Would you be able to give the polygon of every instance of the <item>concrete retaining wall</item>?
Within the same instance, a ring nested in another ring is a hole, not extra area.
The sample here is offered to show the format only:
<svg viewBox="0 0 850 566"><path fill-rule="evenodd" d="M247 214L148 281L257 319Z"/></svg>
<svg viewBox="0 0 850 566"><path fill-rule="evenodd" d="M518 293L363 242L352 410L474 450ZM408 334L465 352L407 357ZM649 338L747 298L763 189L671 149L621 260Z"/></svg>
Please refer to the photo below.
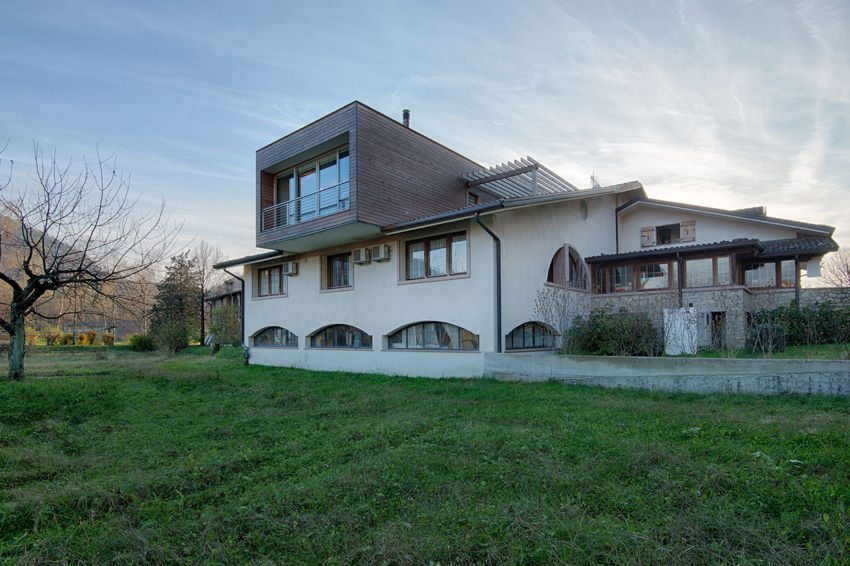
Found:
<svg viewBox="0 0 850 566"><path fill-rule="evenodd" d="M850 396L850 361L814 360L731 359L564 356L547 352L491 354L485 356L485 376L506 380L537 381L554 380L569 384L696 393L813 394Z"/></svg>

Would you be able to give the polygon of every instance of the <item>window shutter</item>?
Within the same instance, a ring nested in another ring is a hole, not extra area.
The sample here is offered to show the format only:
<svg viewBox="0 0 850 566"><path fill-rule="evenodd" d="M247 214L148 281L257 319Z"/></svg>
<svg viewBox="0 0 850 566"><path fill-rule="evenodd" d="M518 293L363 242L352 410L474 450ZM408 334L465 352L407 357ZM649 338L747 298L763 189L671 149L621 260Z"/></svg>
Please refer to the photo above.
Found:
<svg viewBox="0 0 850 566"><path fill-rule="evenodd" d="M691 242L695 241L695 220L681 222L681 227L680 242Z"/></svg>
<svg viewBox="0 0 850 566"><path fill-rule="evenodd" d="M655 226L650 226L641 228L641 247L648 247L656 245L656 241Z"/></svg>

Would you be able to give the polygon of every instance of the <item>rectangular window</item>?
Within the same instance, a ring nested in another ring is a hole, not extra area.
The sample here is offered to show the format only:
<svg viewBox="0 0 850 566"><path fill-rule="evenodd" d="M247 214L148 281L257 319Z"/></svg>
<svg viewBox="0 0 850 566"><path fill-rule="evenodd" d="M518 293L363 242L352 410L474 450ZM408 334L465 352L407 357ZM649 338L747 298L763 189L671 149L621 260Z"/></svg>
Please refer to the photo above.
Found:
<svg viewBox="0 0 850 566"><path fill-rule="evenodd" d="M318 158L304 163L277 175L274 187L274 206L264 209L263 215L264 229L277 226L295 224L349 209L349 156L348 149L344 147Z"/></svg>
<svg viewBox="0 0 850 566"><path fill-rule="evenodd" d="M670 286L669 267L669 263L661 263L657 264L639 265L639 290L665 289Z"/></svg>
<svg viewBox="0 0 850 566"><path fill-rule="evenodd" d="M776 286L776 266L774 262L759 263L749 264L744 266L744 274L745 284L751 288L767 288Z"/></svg>
<svg viewBox="0 0 850 566"><path fill-rule="evenodd" d="M686 287L692 288L697 287L707 287L714 286L713 267L713 262L712 258L699 259L689 260L685 262L686 280L685 278Z"/></svg>
<svg viewBox="0 0 850 566"><path fill-rule="evenodd" d="M678 243L680 242L680 224L668 224L670 225L656 226L656 244L660 245Z"/></svg>
<svg viewBox="0 0 850 566"><path fill-rule="evenodd" d="M727 256L716 258L716 285L731 285L731 258Z"/></svg>
<svg viewBox="0 0 850 566"><path fill-rule="evenodd" d="M448 275L456 275L466 273L468 269L467 244L467 237L465 233L456 233L406 243L406 276L407 280L442 277Z"/></svg>
<svg viewBox="0 0 850 566"><path fill-rule="evenodd" d="M346 253L328 256L326 259L327 263L327 289L343 288L351 286L351 254L347 251Z"/></svg>
<svg viewBox="0 0 850 566"><path fill-rule="evenodd" d="M796 265L795 260L782 260L780 265L781 273L781 286L785 288L792 288L796 286Z"/></svg>
<svg viewBox="0 0 850 566"><path fill-rule="evenodd" d="M257 270L257 295L261 297L266 296L280 295L285 293L285 284L284 279L281 274L281 266L275 266L275 267L260 269Z"/></svg>
<svg viewBox="0 0 850 566"><path fill-rule="evenodd" d="M628 292L633 290L632 283L632 266L621 266L612 268L612 292Z"/></svg>

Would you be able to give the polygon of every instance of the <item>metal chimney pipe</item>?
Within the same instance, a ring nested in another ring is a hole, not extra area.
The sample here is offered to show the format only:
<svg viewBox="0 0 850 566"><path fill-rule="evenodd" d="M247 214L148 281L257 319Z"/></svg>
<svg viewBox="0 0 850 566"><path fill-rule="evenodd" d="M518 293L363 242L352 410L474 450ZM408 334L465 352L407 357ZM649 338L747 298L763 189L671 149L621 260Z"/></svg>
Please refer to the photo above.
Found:
<svg viewBox="0 0 850 566"><path fill-rule="evenodd" d="M409 128L410 118L410 110L408 109L403 109L403 124L404 126Z"/></svg>

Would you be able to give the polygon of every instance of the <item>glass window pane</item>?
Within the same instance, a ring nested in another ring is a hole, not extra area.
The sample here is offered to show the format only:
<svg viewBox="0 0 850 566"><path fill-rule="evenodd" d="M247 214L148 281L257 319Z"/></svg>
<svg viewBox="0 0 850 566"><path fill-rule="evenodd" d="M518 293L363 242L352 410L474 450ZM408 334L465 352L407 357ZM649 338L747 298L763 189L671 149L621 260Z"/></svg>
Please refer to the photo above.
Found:
<svg viewBox="0 0 850 566"><path fill-rule="evenodd" d="M294 192L294 175L290 173L290 174L278 178L276 182L276 198L275 203L277 204L285 202L291 199Z"/></svg>
<svg viewBox="0 0 850 566"><path fill-rule="evenodd" d="M339 178L340 182L345 182L349 181L350 172L349 169L349 154L347 150L339 153Z"/></svg>
<svg viewBox="0 0 850 566"><path fill-rule="evenodd" d="M555 254L550 264L547 281L553 283L560 285L566 285L567 280L565 251L562 246Z"/></svg>
<svg viewBox="0 0 850 566"><path fill-rule="evenodd" d="M729 285L731 282L731 278L730 263L731 259L728 255L724 257L719 257L716 259L717 267L717 285Z"/></svg>
<svg viewBox="0 0 850 566"><path fill-rule="evenodd" d="M258 293L260 296L264 296L268 295L269 291L268 280L268 270L262 269L258 271L258 280L259 282Z"/></svg>
<svg viewBox="0 0 850 566"><path fill-rule="evenodd" d="M672 288L678 288L679 281L678 274L678 261L674 261L670 263L671 269L671 284Z"/></svg>
<svg viewBox="0 0 850 566"><path fill-rule="evenodd" d="M338 167L335 159L330 160L322 163L319 168L319 187L322 189L334 186L339 183L338 174Z"/></svg>
<svg viewBox="0 0 850 566"><path fill-rule="evenodd" d="M783 260L780 267L781 271L781 287L795 287L796 283L796 266L794 260Z"/></svg>
<svg viewBox="0 0 850 566"><path fill-rule="evenodd" d="M429 241L429 251L428 256L429 272L428 274L430 277L446 275L446 238L436 238Z"/></svg>
<svg viewBox="0 0 850 566"><path fill-rule="evenodd" d="M468 350L477 350L479 345L478 336L472 333L465 329L461 328L461 349Z"/></svg>
<svg viewBox="0 0 850 566"><path fill-rule="evenodd" d="M534 342L533 333L533 329L532 325L527 323L523 325L523 347L530 347Z"/></svg>
<svg viewBox="0 0 850 566"><path fill-rule="evenodd" d="M396 332L389 337L389 348L406 348L406 342L405 338L407 333L403 330Z"/></svg>
<svg viewBox="0 0 850 566"><path fill-rule="evenodd" d="M659 264L651 264L639 266L639 286L640 290L664 289L669 287L668 270L670 264L664 263Z"/></svg>
<svg viewBox="0 0 850 566"><path fill-rule="evenodd" d="M452 260L451 271L452 274L465 273L467 272L467 239L466 234L460 234L452 236L451 251Z"/></svg>
<svg viewBox="0 0 850 566"><path fill-rule="evenodd" d="M775 262L765 262L767 263L751 264L744 266L745 283L748 287L757 288L776 287Z"/></svg>
<svg viewBox="0 0 850 566"><path fill-rule="evenodd" d="M424 347L428 349L435 349L439 348L439 342L437 334L436 327L435 323L423 323L424 337Z"/></svg>
<svg viewBox="0 0 850 566"><path fill-rule="evenodd" d="M316 185L317 181L315 168L300 172L299 183L299 198L299 212L301 221L315 217L316 211L316 199L313 195L315 194L317 187Z"/></svg>
<svg viewBox="0 0 850 566"><path fill-rule="evenodd" d="M269 294L280 294L281 291L280 286L280 275L281 271L280 267L278 267L269 269Z"/></svg>
<svg viewBox="0 0 850 566"><path fill-rule="evenodd" d="M685 267L686 273L686 287L704 287L713 286L713 261L710 257L704 259L688 260Z"/></svg>
<svg viewBox="0 0 850 566"><path fill-rule="evenodd" d="M632 291L632 267L630 266L612 267L613 277L613 292L625 292Z"/></svg>
<svg viewBox="0 0 850 566"><path fill-rule="evenodd" d="M424 242L414 242L408 244L407 248L408 250L408 279L415 279L425 277L425 246Z"/></svg>

